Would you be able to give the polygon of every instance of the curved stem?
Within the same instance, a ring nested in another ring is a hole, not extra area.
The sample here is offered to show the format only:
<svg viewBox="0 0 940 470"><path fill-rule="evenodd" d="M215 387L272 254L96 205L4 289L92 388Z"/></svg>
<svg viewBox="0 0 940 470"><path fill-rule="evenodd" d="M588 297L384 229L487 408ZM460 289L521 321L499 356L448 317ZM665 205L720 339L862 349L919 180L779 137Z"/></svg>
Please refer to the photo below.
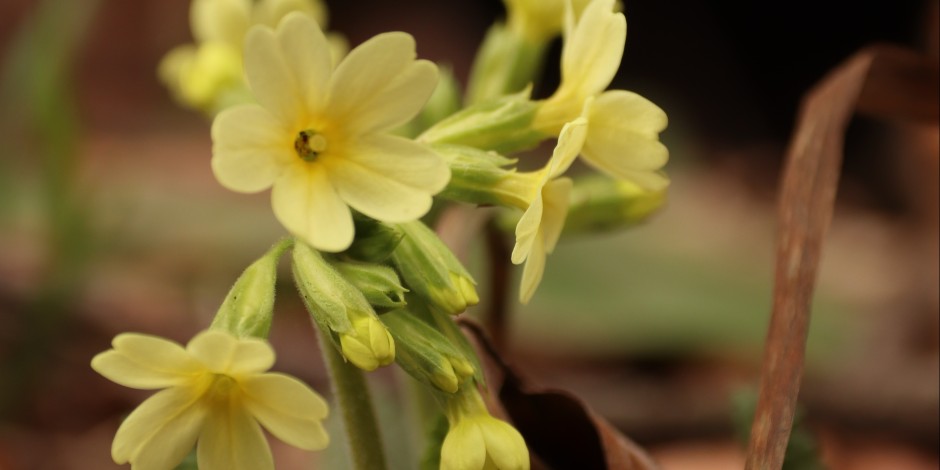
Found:
<svg viewBox="0 0 940 470"><path fill-rule="evenodd" d="M369 390L367 386L363 371L347 362L341 354L334 346L328 332L318 330L320 347L330 376L334 394L343 420L353 468L357 470L386 470L387 466L379 430Z"/></svg>

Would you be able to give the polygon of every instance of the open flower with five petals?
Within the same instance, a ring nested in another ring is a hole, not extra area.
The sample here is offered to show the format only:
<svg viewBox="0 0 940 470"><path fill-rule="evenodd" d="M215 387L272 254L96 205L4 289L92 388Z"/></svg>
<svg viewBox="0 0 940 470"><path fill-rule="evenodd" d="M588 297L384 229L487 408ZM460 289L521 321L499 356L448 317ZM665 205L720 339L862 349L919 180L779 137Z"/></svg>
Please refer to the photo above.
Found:
<svg viewBox="0 0 940 470"><path fill-rule="evenodd" d="M257 192L272 187L272 203L275 216L288 230L317 249L334 252L345 250L352 243L354 232L351 208L376 220L398 223L418 219L430 209L432 196L444 188L451 175L445 162L428 148L409 139L387 134L388 130L407 122L419 112L437 85L437 69L431 62L415 59L415 42L409 34L398 32L379 34L351 51L334 70L327 41L317 24L307 16L292 12L274 29L254 26L246 39L244 59L247 82L259 105L245 105L226 110L217 116L212 128L213 148L212 170L223 186L239 192Z"/></svg>
<svg viewBox="0 0 940 470"><path fill-rule="evenodd" d="M163 470L175 467L197 443L197 463L202 470L262 470L274 468L271 452L261 426L286 443L307 450L323 449L330 441L321 423L327 414L327 406L323 399L299 380L283 374L266 372L274 363L274 352L265 341L254 338L238 338L219 330L209 330L194 337L185 349L177 343L153 336L129 333L118 335L113 341L113 349L98 354L92 361L93 369L118 384L137 389L164 389L145 401L127 417L118 430L112 445L112 458L119 464L130 462L134 470Z"/></svg>

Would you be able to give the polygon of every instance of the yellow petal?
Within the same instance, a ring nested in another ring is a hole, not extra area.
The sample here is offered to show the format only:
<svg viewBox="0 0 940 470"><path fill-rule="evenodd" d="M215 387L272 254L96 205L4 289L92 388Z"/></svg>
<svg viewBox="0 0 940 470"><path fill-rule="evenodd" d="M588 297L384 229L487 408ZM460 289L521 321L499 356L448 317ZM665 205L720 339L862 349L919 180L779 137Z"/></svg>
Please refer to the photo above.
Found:
<svg viewBox="0 0 940 470"><path fill-rule="evenodd" d="M225 110L215 118L212 128L213 151L212 168L216 177L222 185L231 190L245 192L257 192L270 187L291 161L298 158L292 147L294 136L288 131L266 110L256 105L244 105Z"/></svg>
<svg viewBox="0 0 940 470"><path fill-rule="evenodd" d="M206 415L206 409L198 404L199 397L191 387L174 387L159 392L145 401L127 417L116 433L112 446L112 457L119 465L131 461L135 470L162 470L175 467L190 451L195 443Z"/></svg>
<svg viewBox="0 0 940 470"><path fill-rule="evenodd" d="M277 30L276 35L281 50L290 70L294 75L294 79L304 99L308 112L316 114L325 106L326 96L332 70L331 50L323 33L313 18L303 13L295 12L284 18Z"/></svg>
<svg viewBox="0 0 940 470"><path fill-rule="evenodd" d="M237 338L226 332L218 330L207 330L194 337L187 345L187 351L196 359L205 365L211 372L232 375L252 374L265 371L273 365L275 359L274 352L265 341L255 338Z"/></svg>
<svg viewBox="0 0 940 470"><path fill-rule="evenodd" d="M566 93L572 93L578 96L584 97L600 93L611 81L619 67L624 48L626 35L626 21L623 15L612 11L614 0L595 0L585 9L572 34L566 39L562 54L562 87Z"/></svg>
<svg viewBox="0 0 940 470"><path fill-rule="evenodd" d="M131 333L117 335L112 343L115 349L98 354L92 361L92 368L105 377L117 383L131 388L150 389L172 386L203 370L199 363L192 359L184 349L177 343L153 336Z"/></svg>
<svg viewBox="0 0 940 470"><path fill-rule="evenodd" d="M191 5L190 16L190 24L194 37L198 42L217 41L223 41L240 48L245 34L250 24L251 6L251 0L194 0Z"/></svg>
<svg viewBox="0 0 940 470"><path fill-rule="evenodd" d="M549 162L549 177L554 178L563 174L570 166L574 161L584 145L588 130L588 121L585 117L580 117L575 120L564 125L559 136L551 158Z"/></svg>
<svg viewBox="0 0 940 470"><path fill-rule="evenodd" d="M153 389L164 388L185 383L191 376L181 373L180 369L160 363L154 364L142 364L132 360L122 353L112 350L95 355L90 366L98 373L114 382L127 387L139 389Z"/></svg>
<svg viewBox="0 0 940 470"><path fill-rule="evenodd" d="M540 229L543 235L544 248L546 253L552 253L562 232L567 215L570 198L570 194L573 184L570 178L559 178L547 184L542 191L542 196L544 207Z"/></svg>
<svg viewBox="0 0 940 470"><path fill-rule="evenodd" d="M515 230L516 242L511 257L512 264L519 264L523 263L532 251L542 222L543 204L541 192L530 204L518 222Z"/></svg>
<svg viewBox="0 0 940 470"><path fill-rule="evenodd" d="M433 195L445 187L450 176L450 171L443 159L425 147L407 139L391 136L373 135L353 144L344 158L328 162L330 176L340 197L352 207L370 217L383 221L396 223L414 220L424 215L430 208Z"/></svg>
<svg viewBox="0 0 940 470"><path fill-rule="evenodd" d="M479 426L485 443L487 455L499 470L529 470L530 466L527 447L520 433L513 427L507 423L488 416L489 417L479 419Z"/></svg>
<svg viewBox="0 0 940 470"><path fill-rule="evenodd" d="M440 470L479 470L483 468L486 460L486 452L485 441L474 419L463 419L451 428L447 434L442 445L440 466Z"/></svg>
<svg viewBox="0 0 940 470"><path fill-rule="evenodd" d="M258 423L251 417L246 409L235 403L226 407L215 410L206 421L199 439L197 450L197 463L200 470L274 470L273 458L266 439Z"/></svg>
<svg viewBox="0 0 940 470"><path fill-rule="evenodd" d="M271 27L276 27L281 20L292 12L299 11L312 17L320 26L325 28L327 25L327 11L321 0L263 0L255 3L254 14L253 18L255 22L267 25Z"/></svg>
<svg viewBox="0 0 940 470"><path fill-rule="evenodd" d="M326 447L330 440L321 422L328 414L327 404L320 396L301 381L282 374L270 373L251 377L239 383L246 397L245 405L249 412L269 431L279 439L293 446L308 450L318 450Z"/></svg>
<svg viewBox="0 0 940 470"><path fill-rule="evenodd" d="M378 35L365 42L350 52L337 68L331 84L329 109L331 114L341 121L351 135L365 134L386 129L405 123L417 114L433 93L438 77L436 66L428 61L415 61L415 41L408 33L392 32Z"/></svg>
<svg viewBox="0 0 940 470"><path fill-rule="evenodd" d="M245 74L250 88L258 103L271 113L274 118L278 120L285 129L291 129L292 132L301 130L306 118L305 99L301 86L294 74L294 68L282 51L278 39L270 28L255 25L249 32L245 41L244 54ZM292 141L286 142L288 148L292 148Z"/></svg>
<svg viewBox="0 0 940 470"><path fill-rule="evenodd" d="M537 235L525 264L520 284L520 302L526 304L530 301L542 279L546 260L546 255L544 242L540 231Z"/></svg>
<svg viewBox="0 0 940 470"><path fill-rule="evenodd" d="M280 222L292 233L300 237L314 248L324 251L335 252L345 250L352 243L354 232L351 211L339 196L320 162L309 165L299 160L275 182L272 194L272 203L275 215Z"/></svg>

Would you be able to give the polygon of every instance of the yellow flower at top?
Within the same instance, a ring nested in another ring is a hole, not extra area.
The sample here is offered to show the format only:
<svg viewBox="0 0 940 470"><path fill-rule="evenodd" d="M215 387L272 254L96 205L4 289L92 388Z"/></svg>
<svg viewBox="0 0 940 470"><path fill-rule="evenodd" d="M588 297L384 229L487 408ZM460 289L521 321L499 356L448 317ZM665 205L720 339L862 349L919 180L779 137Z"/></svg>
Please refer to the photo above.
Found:
<svg viewBox="0 0 940 470"><path fill-rule="evenodd" d="M418 113L437 85L437 67L429 61L415 59L415 42L409 34L398 32L381 34L354 48L334 70L327 41L317 24L308 16L292 12L274 29L255 26L247 36L245 48L245 72L250 88L259 105L244 105L228 109L217 116L212 127L213 150L212 169L223 186L239 192L257 192L272 187L272 204L276 218L291 232L318 250L336 252L348 248L354 236L351 208L373 219L395 223L416 220L429 210L434 195L446 186L450 176L449 168L438 155L412 140L386 134L388 130L405 123Z"/></svg>
<svg viewBox="0 0 940 470"><path fill-rule="evenodd" d="M286 443L307 450L317 450L325 447L329 440L322 423L328 412L325 401L299 380L283 374L266 372L274 363L274 352L266 342L255 338L237 338L225 332L211 329L194 337L185 349L178 344L161 338L139 334L120 334L113 341L113 349L98 354L91 363L93 369L118 384L137 389L164 389L146 400L126 418L118 430L112 445L112 457L117 464L130 462L134 470L163 470L175 468L196 444L198 467L203 470L265 470L274 468L271 452L261 426Z"/></svg>
<svg viewBox="0 0 940 470"><path fill-rule="evenodd" d="M621 90L604 91L618 70L626 38L626 21L623 13L613 12L614 0L593 0L585 9L579 20L566 33L561 62L562 81L557 91L541 105L532 125L547 134L558 135L565 124L579 117L588 98L596 98L586 116L589 123L589 130L581 153L587 163L617 178L631 181L648 190L660 190L668 185L668 179L659 171L668 160L668 150L659 140L658 134L667 127L667 115L655 104L632 92Z"/></svg>
<svg viewBox="0 0 940 470"><path fill-rule="evenodd" d="M507 11L507 21L511 29L524 38L535 43L546 42L562 31L566 10L566 5L570 2L576 17L580 14L591 0L504 0Z"/></svg>
<svg viewBox="0 0 940 470"><path fill-rule="evenodd" d="M274 27L290 12L298 11L309 15L325 27L327 19L327 10L320 0L193 0L190 10L190 26L196 43L175 48L166 55L159 66L159 76L181 103L187 106L201 109L211 115L229 106L251 101L242 72L242 48L245 37L250 27L256 24ZM334 54L345 52L345 47L335 38L336 46Z"/></svg>

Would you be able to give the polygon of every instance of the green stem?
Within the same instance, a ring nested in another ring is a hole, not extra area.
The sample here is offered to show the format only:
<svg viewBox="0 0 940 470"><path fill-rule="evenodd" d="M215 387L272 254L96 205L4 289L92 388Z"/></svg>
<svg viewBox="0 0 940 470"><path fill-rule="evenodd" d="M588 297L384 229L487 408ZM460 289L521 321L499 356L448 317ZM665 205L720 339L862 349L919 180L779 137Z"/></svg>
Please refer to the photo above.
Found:
<svg viewBox="0 0 940 470"><path fill-rule="evenodd" d="M320 347L329 372L334 392L342 417L353 464L355 470L386 470L387 466L377 421L363 371L349 363L334 346L328 332L318 330Z"/></svg>

